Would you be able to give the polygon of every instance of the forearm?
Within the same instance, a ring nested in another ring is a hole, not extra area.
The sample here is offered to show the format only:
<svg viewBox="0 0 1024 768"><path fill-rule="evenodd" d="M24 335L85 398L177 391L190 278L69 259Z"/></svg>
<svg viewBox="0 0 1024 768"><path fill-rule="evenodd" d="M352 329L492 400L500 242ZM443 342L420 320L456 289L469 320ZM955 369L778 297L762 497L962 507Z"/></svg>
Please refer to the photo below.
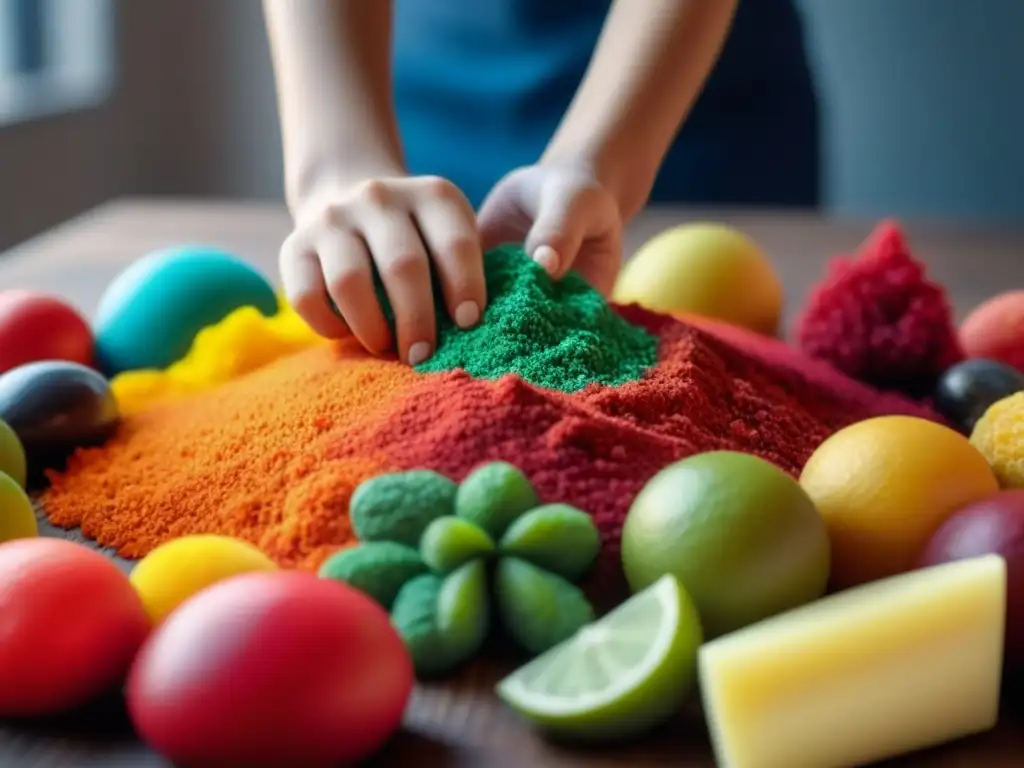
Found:
<svg viewBox="0 0 1024 768"><path fill-rule="evenodd" d="M386 169L400 169L403 162L391 94L390 54L392 3L388 0L264 0L264 9L275 74L284 153L286 196L292 209L321 184L335 181L344 182Z"/></svg>
<svg viewBox="0 0 1024 768"><path fill-rule="evenodd" d="M589 67L571 105L545 153L543 162L580 161L592 164L601 182L617 197L623 218L628 220L645 205L659 167L682 122L698 96L716 60L729 29L738 0L615 0Z"/></svg>

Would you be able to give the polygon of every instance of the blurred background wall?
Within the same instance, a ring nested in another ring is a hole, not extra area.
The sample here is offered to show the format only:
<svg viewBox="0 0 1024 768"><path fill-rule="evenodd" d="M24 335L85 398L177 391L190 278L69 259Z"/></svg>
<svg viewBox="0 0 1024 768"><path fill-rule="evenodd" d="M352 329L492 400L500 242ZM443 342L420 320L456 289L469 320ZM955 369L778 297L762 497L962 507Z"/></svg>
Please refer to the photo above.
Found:
<svg viewBox="0 0 1024 768"><path fill-rule="evenodd" d="M829 206L838 211L869 215L888 214L1024 222L1024 1L1013 0L800 0L816 65L816 72L825 108L826 184Z"/></svg>
<svg viewBox="0 0 1024 768"><path fill-rule="evenodd" d="M1004 0L801 0L825 113L827 208L839 214L963 219L1024 225L1024 1ZM258 0L47 0L71 10L108 3L115 23L109 28L117 76L113 89L98 105L0 126L0 249L111 197L123 194L199 195L280 198L282 181L279 135L267 44Z"/></svg>

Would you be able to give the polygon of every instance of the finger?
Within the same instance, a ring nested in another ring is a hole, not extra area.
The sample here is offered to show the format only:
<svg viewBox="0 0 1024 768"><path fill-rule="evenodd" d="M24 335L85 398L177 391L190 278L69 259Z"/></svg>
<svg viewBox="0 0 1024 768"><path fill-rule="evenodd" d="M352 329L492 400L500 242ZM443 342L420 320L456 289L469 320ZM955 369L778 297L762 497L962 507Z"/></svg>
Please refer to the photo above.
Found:
<svg viewBox="0 0 1024 768"><path fill-rule="evenodd" d="M319 260L314 250L300 237L293 235L284 242L279 254L279 269L286 298L289 303L316 333L327 338L342 338L348 335L349 331L344 321L331 307Z"/></svg>
<svg viewBox="0 0 1024 768"><path fill-rule="evenodd" d="M613 234L615 230L615 220L614 211L608 209L598 190L582 189L565 196L552 194L541 200L537 217L527 236L524 246L528 254L544 268L554 279L560 279L571 269L585 239L599 240Z"/></svg>
<svg viewBox="0 0 1024 768"><path fill-rule="evenodd" d="M416 223L435 264L449 315L460 328L468 328L476 325L486 304L486 289L482 251L472 208L461 192L445 179L429 180L429 186L417 195L415 206Z"/></svg>
<svg viewBox="0 0 1024 768"><path fill-rule="evenodd" d="M410 365L417 365L430 357L435 349L436 323L429 260L420 234L407 212L396 209L376 209L365 212L363 237L369 247L394 313L399 357Z"/></svg>
<svg viewBox="0 0 1024 768"><path fill-rule="evenodd" d="M318 245L319 259L327 292L354 335L367 350L379 356L391 347L391 332L376 296L373 281L372 263L366 244L354 232L334 230L322 237Z"/></svg>

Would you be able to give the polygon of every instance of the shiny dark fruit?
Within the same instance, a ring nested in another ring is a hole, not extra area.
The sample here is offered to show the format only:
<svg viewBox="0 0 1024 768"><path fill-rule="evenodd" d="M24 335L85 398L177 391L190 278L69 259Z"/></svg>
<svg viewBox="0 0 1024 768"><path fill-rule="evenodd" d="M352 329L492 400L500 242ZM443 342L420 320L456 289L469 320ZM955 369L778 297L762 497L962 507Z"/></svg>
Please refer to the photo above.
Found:
<svg viewBox="0 0 1024 768"><path fill-rule="evenodd" d="M965 361L947 370L939 380L935 395L935 408L962 432L969 433L988 408L996 402L1024 389L1024 373L996 361L982 358L977 358Z"/></svg>
<svg viewBox="0 0 1024 768"><path fill-rule="evenodd" d="M12 428L22 442L28 460L30 481L41 479L42 469L62 467L66 459L76 448L101 444L112 434L119 421L119 411L116 400L106 379L96 371L80 364L63 361L41 361L20 366L0 376L0 418Z"/></svg>
<svg viewBox="0 0 1024 768"><path fill-rule="evenodd" d="M932 537L921 556L920 564L924 566L934 565L992 553L1001 555L1005 559L1007 574L1006 661L1018 670L1024 663L1024 490L1009 490L1000 492L962 508L944 522Z"/></svg>

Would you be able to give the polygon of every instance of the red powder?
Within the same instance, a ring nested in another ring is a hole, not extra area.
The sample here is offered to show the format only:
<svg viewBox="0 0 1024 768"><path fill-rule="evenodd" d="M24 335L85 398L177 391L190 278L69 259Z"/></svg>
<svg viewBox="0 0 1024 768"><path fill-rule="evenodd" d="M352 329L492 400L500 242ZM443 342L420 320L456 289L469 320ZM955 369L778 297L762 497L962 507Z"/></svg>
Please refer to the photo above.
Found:
<svg viewBox="0 0 1024 768"><path fill-rule="evenodd" d="M478 462L507 459L521 467L535 484L543 501L566 501L593 514L605 543L595 575L594 593L615 601L622 593L618 540L629 504L648 479L667 464L702 451L724 449L754 453L797 475L815 447L836 429L871 416L899 413L934 418L932 413L895 396L882 395L800 355L780 342L703 321L704 331L634 307L620 309L627 319L661 336L660 363L642 380L616 388L592 387L574 395L539 390L512 376L496 382L475 380L462 373L443 374L443 380L428 379L404 396L399 408L368 438L371 449L385 455L389 464L404 467L429 467L460 481ZM337 445L338 457L368 447L341 437Z"/></svg>

